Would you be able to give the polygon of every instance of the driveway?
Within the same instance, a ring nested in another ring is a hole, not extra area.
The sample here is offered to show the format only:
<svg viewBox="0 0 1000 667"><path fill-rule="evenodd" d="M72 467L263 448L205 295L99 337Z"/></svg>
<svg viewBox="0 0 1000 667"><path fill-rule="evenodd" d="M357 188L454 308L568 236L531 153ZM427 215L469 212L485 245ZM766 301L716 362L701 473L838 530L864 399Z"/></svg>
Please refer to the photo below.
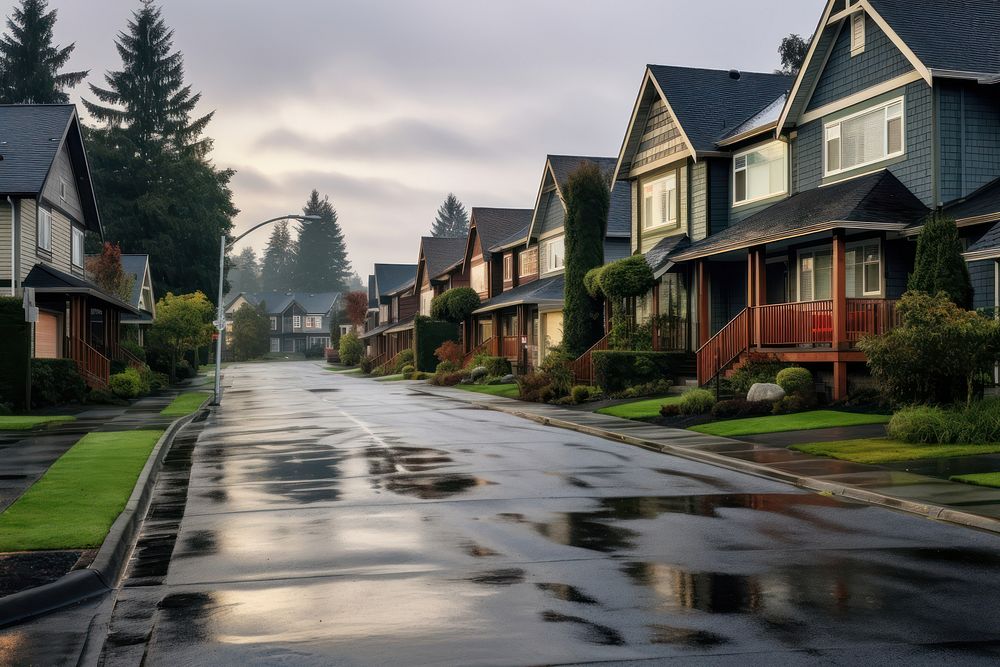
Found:
<svg viewBox="0 0 1000 667"><path fill-rule="evenodd" d="M681 658L689 662L718 664L995 662L1000 656L1000 538L861 504L848 504L771 481L622 445L411 391L405 383L379 383L330 373L308 362L238 365L227 369L224 405L204 423L200 435L176 446L116 605L103 655L106 665L263 664L548 664ZM31 631L20 633L20 656L32 656Z"/></svg>

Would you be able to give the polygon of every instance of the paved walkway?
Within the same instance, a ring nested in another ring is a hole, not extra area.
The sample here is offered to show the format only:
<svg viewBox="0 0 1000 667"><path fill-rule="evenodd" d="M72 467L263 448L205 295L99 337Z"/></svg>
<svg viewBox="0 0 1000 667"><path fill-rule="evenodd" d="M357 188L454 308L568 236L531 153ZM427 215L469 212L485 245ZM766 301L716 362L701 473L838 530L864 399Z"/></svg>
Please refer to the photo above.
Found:
<svg viewBox="0 0 1000 667"><path fill-rule="evenodd" d="M794 434L774 434L769 442L752 442L725 438L543 404L526 403L509 399L419 383L407 383L414 390L516 414L538 420L548 420L613 439L624 439L653 448L661 448L669 452L773 477L818 490L842 490L850 497L896 506L905 505L906 509L945 519L1000 531L1000 490L947 481L948 474L1000 470L1000 454L929 461L914 461L880 465L865 465L795 452L786 448ZM842 438L820 433L816 440ZM947 509L973 516L957 516ZM947 508L943 514L931 505Z"/></svg>

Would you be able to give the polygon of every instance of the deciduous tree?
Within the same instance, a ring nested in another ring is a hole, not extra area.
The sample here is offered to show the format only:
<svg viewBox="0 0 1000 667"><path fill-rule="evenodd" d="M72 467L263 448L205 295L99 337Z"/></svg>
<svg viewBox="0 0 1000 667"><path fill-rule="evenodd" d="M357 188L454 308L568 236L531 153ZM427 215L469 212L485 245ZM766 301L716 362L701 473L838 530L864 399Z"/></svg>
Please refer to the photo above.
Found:
<svg viewBox="0 0 1000 667"><path fill-rule="evenodd" d="M601 303L588 293L584 283L584 277L589 271L603 264L603 245L610 197L607 179L596 164L588 162L578 167L568 178L565 190L566 205L565 232L565 269L563 343L566 352L575 357L583 353L599 340L602 334Z"/></svg>
<svg viewBox="0 0 1000 667"><path fill-rule="evenodd" d="M177 364L182 355L210 342L212 330L213 305L201 291L192 293L177 295L169 292L157 302L157 315L149 333L150 342L154 346L167 353L170 359L170 370L171 380L175 380Z"/></svg>
<svg viewBox="0 0 1000 667"><path fill-rule="evenodd" d="M269 349L269 318L267 314L265 305L262 303L255 306L245 302L233 315L232 336L232 352L234 360L242 361L262 357Z"/></svg>
<svg viewBox="0 0 1000 667"><path fill-rule="evenodd" d="M778 50L781 67L776 73L791 75L797 75L803 63L808 52L810 42L797 34L790 34L781 40Z"/></svg>
<svg viewBox="0 0 1000 667"><path fill-rule="evenodd" d="M344 307L347 318L356 329L358 329L363 326L366 320L368 311L368 295L364 292L357 291L346 294L344 298L345 305Z"/></svg>
<svg viewBox="0 0 1000 667"><path fill-rule="evenodd" d="M104 291L125 302L130 302L133 287L136 280L136 276L128 274L123 270L120 247L116 244L105 242L99 255L88 257L86 261L86 269L93 282Z"/></svg>

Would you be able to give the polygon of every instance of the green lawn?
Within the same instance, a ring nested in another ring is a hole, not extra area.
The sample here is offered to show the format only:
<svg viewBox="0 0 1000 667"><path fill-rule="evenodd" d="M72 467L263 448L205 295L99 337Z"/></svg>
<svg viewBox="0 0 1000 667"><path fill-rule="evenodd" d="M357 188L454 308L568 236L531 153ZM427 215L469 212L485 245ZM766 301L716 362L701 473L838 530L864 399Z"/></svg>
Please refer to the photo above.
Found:
<svg viewBox="0 0 1000 667"><path fill-rule="evenodd" d="M950 445L910 444L883 438L870 438L798 445L792 446L791 449L810 454L825 456L858 463L873 464L898 461L935 458L943 458L1000 452L1000 443L984 444L954 444Z"/></svg>
<svg viewBox="0 0 1000 667"><path fill-rule="evenodd" d="M666 404L675 404L681 400L681 396L670 396L650 399L644 399L603 408L595 411L600 414L630 419L640 420L654 418L660 416L660 408Z"/></svg>
<svg viewBox="0 0 1000 667"><path fill-rule="evenodd" d="M125 506L137 479L152 449L163 432L158 430L133 430L135 431L88 433L54 463L45 474L16 501L0 515L0 552L31 550L84 548L98 547L103 541L110 527Z"/></svg>
<svg viewBox="0 0 1000 667"><path fill-rule="evenodd" d="M375 381L388 382L405 380L406 379L403 374L399 373L400 374L394 374L376 377L374 379Z"/></svg>
<svg viewBox="0 0 1000 667"><path fill-rule="evenodd" d="M179 395L165 408L159 413L164 416L178 417L187 415L197 410L209 395L208 392L195 391L197 392L186 392Z"/></svg>
<svg viewBox="0 0 1000 667"><path fill-rule="evenodd" d="M8 416L0 416L0 431L11 430L28 430L47 426L54 423L74 421L75 417L67 415L51 416L10 415Z"/></svg>
<svg viewBox="0 0 1000 667"><path fill-rule="evenodd" d="M363 371L358 367L346 369L338 367L327 367L324 369L332 373L343 374L359 374Z"/></svg>
<svg viewBox="0 0 1000 667"><path fill-rule="evenodd" d="M455 385L455 388L467 391L515 399L518 399L518 386L515 382L508 384L484 385Z"/></svg>
<svg viewBox="0 0 1000 667"><path fill-rule="evenodd" d="M890 416L885 415L845 412L830 410L815 410L806 412L784 415L776 415L720 421L692 427L690 430L712 435L731 437L769 433L872 424L888 423Z"/></svg>
<svg viewBox="0 0 1000 667"><path fill-rule="evenodd" d="M976 474L958 475L950 477L951 481L961 482L974 485L989 487L1000 488L1000 472L994 472L992 473L982 473Z"/></svg>

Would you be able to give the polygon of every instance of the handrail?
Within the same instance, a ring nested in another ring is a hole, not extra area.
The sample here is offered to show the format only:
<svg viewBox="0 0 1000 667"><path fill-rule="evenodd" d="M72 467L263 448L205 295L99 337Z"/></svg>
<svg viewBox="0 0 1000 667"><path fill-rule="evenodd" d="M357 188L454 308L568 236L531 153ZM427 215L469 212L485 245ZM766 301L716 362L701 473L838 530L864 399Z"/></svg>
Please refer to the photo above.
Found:
<svg viewBox="0 0 1000 667"><path fill-rule="evenodd" d="M580 384L592 384L595 379L595 374L593 364L593 353L597 351L604 351L609 349L610 332L604 336L576 359L570 362L569 366L574 378L575 383Z"/></svg>
<svg viewBox="0 0 1000 667"><path fill-rule="evenodd" d="M491 345L494 337L489 337L477 346L464 355L462 365L464 369L476 356L486 351L487 347Z"/></svg>
<svg viewBox="0 0 1000 667"><path fill-rule="evenodd" d="M750 308L744 308L718 332L697 350L697 365L698 381L701 386L710 382L732 362L749 349L750 339Z"/></svg>
<svg viewBox="0 0 1000 667"><path fill-rule="evenodd" d="M71 337L69 340L70 356L77 364L87 383L93 388L107 388L110 375L110 360L96 349L79 338Z"/></svg>

